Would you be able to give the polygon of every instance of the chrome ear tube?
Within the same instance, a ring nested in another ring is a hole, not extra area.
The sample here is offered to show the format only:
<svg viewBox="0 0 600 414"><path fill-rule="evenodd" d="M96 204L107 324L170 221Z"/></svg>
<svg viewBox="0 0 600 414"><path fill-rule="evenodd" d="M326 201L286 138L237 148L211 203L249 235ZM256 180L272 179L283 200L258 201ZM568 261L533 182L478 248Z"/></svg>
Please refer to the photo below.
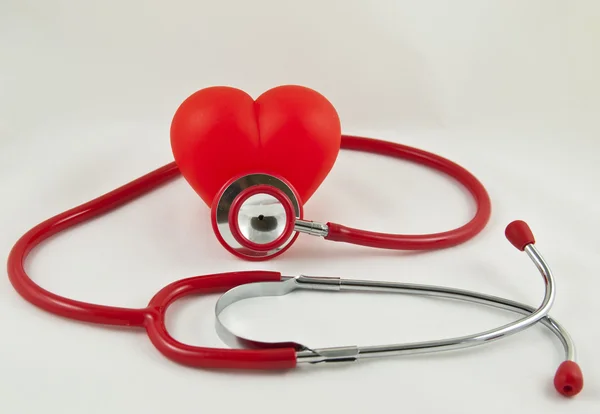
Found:
<svg viewBox="0 0 600 414"><path fill-rule="evenodd" d="M283 277L281 281L252 283L236 286L222 295L217 302L215 309L217 333L224 343L231 347L261 349L292 347L296 350L297 363L344 362L367 358L430 353L454 350L488 344L522 331L540 322L554 333L564 347L564 361L555 374L555 386L558 392L566 396L576 395L584 385L580 369L576 362L575 345L565 328L548 315L555 301L555 281L549 265L535 246L533 236L525 223L518 220L507 227L506 236L513 245L527 254L539 272L545 287L543 299L537 307L494 296L471 291L446 287L407 283L305 276L293 277ZM512 322L489 330L459 337L420 342L384 345L354 346L339 346L316 349L306 345L293 342L264 342L239 336L226 327L221 318L222 312L231 305L244 299L269 296L282 296L297 290L305 289L337 292L354 291L378 293L382 292L428 296L466 301L507 310L524 316Z"/></svg>

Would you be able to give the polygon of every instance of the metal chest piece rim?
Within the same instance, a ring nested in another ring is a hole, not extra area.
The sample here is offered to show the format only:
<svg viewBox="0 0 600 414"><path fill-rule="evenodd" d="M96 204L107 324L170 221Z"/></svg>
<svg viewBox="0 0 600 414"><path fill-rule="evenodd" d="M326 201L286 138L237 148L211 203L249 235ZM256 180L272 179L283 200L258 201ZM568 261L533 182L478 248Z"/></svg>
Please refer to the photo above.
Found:
<svg viewBox="0 0 600 414"><path fill-rule="evenodd" d="M281 178L262 173L253 173L234 178L224 185L216 196L211 209L211 219L215 236L225 248L236 256L251 260L263 260L273 257L282 253L290 247L298 236L298 232L294 231L296 221L302 218L303 210L299 198L292 185Z"/></svg>

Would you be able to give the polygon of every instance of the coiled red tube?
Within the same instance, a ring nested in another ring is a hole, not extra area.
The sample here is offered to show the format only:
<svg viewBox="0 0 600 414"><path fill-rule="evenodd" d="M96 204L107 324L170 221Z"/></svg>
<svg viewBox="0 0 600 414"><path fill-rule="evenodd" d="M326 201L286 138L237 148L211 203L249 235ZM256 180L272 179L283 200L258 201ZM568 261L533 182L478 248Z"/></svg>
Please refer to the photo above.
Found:
<svg viewBox="0 0 600 414"><path fill-rule="evenodd" d="M435 169L453 178L463 185L473 196L477 205L477 211L474 217L466 224L454 230L438 233L418 235L408 235L381 233L351 228L335 223L327 223L329 232L325 239L330 240L355 244L378 248L404 250L423 250L447 248L463 243L478 234L486 225L491 214L491 201L483 185L468 171L456 163L432 153L404 145L375 139L351 136L344 136L342 140L342 148L346 149L372 153L404 159L413 162Z"/></svg>

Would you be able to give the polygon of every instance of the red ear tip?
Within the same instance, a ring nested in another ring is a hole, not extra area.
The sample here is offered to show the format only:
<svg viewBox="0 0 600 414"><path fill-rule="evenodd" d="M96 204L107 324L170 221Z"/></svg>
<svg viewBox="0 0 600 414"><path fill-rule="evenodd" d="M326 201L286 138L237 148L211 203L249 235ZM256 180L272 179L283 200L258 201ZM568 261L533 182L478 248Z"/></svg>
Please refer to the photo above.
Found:
<svg viewBox="0 0 600 414"><path fill-rule="evenodd" d="M564 396L569 397L577 395L583 389L583 376L579 365L573 361L564 361L557 370L554 379L554 386L557 391Z"/></svg>
<svg viewBox="0 0 600 414"><path fill-rule="evenodd" d="M512 222L506 227L505 234L506 238L510 241L510 243L518 249L522 251L527 244L535 244L535 239L528 225L523 220L517 220Z"/></svg>

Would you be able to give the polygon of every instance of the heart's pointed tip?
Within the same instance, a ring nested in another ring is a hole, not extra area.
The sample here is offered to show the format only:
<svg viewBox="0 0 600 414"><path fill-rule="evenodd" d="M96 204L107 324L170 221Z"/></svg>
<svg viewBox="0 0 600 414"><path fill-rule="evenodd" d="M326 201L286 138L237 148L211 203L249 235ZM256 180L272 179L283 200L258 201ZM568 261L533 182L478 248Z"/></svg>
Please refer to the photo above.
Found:
<svg viewBox="0 0 600 414"><path fill-rule="evenodd" d="M583 377L581 369L576 362L567 360L561 363L556 372L554 379L554 385L557 392L566 397L572 397L580 393L583 387Z"/></svg>

